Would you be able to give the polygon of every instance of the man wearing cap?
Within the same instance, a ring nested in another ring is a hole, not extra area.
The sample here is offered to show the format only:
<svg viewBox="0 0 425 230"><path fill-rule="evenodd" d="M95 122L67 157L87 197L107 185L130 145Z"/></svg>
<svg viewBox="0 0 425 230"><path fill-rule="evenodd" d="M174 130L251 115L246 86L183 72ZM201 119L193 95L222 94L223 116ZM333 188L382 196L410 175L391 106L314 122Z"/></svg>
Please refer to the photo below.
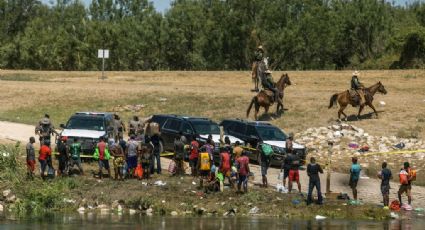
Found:
<svg viewBox="0 0 425 230"><path fill-rule="evenodd" d="M51 135L55 134L58 135L58 133L55 129L53 125L50 120L50 116L47 114L45 114L43 118L39 121L38 125L35 128L35 134L41 136L39 137L40 143L40 145L42 145L44 140L48 140L49 141L49 145L50 147L50 143Z"/></svg>
<svg viewBox="0 0 425 230"><path fill-rule="evenodd" d="M358 78L359 74L359 71L355 71L352 76L351 83L351 89L355 91L360 98L359 105L361 105L365 102L365 98L363 90L364 88L363 84L361 83L360 82Z"/></svg>
<svg viewBox="0 0 425 230"><path fill-rule="evenodd" d="M133 116L133 118L129 121L128 128L129 126L128 134L129 136L134 135L138 136L138 135L142 133L142 130L141 123L138 116Z"/></svg>
<svg viewBox="0 0 425 230"><path fill-rule="evenodd" d="M114 126L114 138L115 142L117 142L122 139L123 139L123 134L126 130L126 129L125 125L121 119L118 114L114 114L114 118L113 122Z"/></svg>

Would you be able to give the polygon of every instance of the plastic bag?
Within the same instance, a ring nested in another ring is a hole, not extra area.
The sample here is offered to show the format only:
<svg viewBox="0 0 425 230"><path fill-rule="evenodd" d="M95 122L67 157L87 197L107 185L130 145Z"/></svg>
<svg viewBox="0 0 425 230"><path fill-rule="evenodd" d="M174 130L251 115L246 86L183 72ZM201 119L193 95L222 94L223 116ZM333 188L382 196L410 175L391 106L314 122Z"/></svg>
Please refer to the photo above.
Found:
<svg viewBox="0 0 425 230"><path fill-rule="evenodd" d="M281 171L278 175L278 180L283 180L284 176L284 173L282 172Z"/></svg>
<svg viewBox="0 0 425 230"><path fill-rule="evenodd" d="M282 185L284 184L278 183L276 186L276 191L282 193L288 193L288 189L284 186Z"/></svg>

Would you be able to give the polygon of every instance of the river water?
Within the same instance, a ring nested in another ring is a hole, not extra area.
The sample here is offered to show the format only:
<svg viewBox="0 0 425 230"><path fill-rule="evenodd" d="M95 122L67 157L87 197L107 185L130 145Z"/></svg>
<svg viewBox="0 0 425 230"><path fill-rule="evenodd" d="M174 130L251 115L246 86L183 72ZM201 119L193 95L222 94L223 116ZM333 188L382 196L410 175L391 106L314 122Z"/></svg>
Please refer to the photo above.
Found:
<svg viewBox="0 0 425 230"><path fill-rule="evenodd" d="M81 214L55 215L51 214L37 219L32 219L16 220L4 218L0 220L0 230L34 230L57 229L67 230L88 229L115 229L124 230L128 229L135 230L156 229L154 230L168 229L185 230L192 229L196 230L211 229L235 229L239 230L256 229L261 229L265 230L274 229L331 229L385 229L393 230L404 229L415 229L421 230L425 229L425 218L416 215L406 216L401 220L377 221L326 220L321 221L311 220L291 220L291 221L274 218L249 217L230 217L226 218L212 217L152 217L136 215L119 215L111 214L107 215L93 214Z"/></svg>

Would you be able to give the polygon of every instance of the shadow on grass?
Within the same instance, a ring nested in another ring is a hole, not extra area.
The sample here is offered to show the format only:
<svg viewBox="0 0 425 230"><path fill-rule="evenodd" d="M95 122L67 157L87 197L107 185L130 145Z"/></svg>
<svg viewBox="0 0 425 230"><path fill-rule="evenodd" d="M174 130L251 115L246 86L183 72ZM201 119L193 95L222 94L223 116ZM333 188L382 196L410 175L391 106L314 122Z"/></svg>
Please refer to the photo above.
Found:
<svg viewBox="0 0 425 230"><path fill-rule="evenodd" d="M376 119L375 117L375 113L373 112L368 112L370 113L366 113L359 116L361 117L356 117L358 116L353 114L348 116L346 120L349 121L355 121L371 119ZM377 111L378 114L381 113L385 112L383 111Z"/></svg>
<svg viewBox="0 0 425 230"><path fill-rule="evenodd" d="M260 110L259 114L261 114L258 118L258 121L269 121L281 118L288 109L286 108L282 109L280 109L277 113L274 111L269 111L269 113L267 114L263 112L262 115Z"/></svg>

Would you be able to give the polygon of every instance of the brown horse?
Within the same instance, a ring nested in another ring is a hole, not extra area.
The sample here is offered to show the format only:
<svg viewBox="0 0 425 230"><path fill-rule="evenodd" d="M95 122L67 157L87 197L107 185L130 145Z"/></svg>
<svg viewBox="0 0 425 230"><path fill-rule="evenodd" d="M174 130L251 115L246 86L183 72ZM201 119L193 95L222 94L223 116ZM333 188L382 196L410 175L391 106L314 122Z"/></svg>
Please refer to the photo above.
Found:
<svg viewBox="0 0 425 230"><path fill-rule="evenodd" d="M361 105L360 105L357 117L359 119L361 113L365 105L367 105L371 108L372 108L377 118L378 114L375 108L372 103L373 101L373 96L378 92L384 94L388 93L387 92L384 86L381 82L379 82L367 88L362 89L364 90L365 98L365 102ZM340 107L340 108L338 112L338 118L339 120L342 113L347 121L347 116L344 112L344 109L348 106L346 105L350 104L354 107L357 106L357 101L353 101L353 99L351 98L349 90L347 90L340 93L336 93L331 97L330 102L329 108L333 108L334 103L335 105L337 100Z"/></svg>
<svg viewBox="0 0 425 230"><path fill-rule="evenodd" d="M265 112L267 115L270 106L272 106L274 102L272 101L270 97L266 92L265 90L261 90L257 95L253 97L247 111L247 117L249 117L249 114L251 109L254 104L255 106L255 113L254 115L256 121L257 117L260 107L264 107L265 108ZM287 86L291 85L291 82L287 73L286 73L281 76L279 80L276 84L276 88L278 89L279 95L280 100L277 103L276 113L279 113L280 109L284 110L283 102L284 94L284 90Z"/></svg>

